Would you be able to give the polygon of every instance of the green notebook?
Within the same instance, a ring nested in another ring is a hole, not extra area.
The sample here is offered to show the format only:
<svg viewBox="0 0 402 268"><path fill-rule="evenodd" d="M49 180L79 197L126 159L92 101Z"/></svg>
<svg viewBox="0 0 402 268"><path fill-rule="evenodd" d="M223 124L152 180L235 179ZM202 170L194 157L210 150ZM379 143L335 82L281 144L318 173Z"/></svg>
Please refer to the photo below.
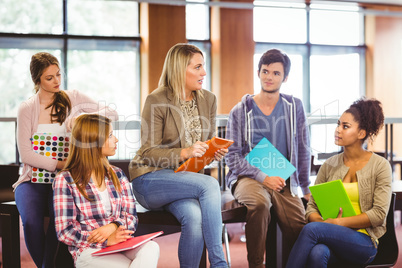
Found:
<svg viewBox="0 0 402 268"><path fill-rule="evenodd" d="M319 184L309 187L312 195L324 220L331 218L336 218L339 212L339 208L342 207L343 211L342 217L356 216L356 213L350 200L349 196L348 196L341 180L335 180L328 182Z"/></svg>

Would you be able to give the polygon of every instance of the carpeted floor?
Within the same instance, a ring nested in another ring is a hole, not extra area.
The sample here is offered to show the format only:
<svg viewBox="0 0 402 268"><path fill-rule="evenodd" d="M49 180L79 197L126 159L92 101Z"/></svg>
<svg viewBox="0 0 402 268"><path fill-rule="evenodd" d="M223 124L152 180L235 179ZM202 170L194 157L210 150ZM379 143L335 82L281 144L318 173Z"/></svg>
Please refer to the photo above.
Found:
<svg viewBox="0 0 402 268"><path fill-rule="evenodd" d="M247 266L245 243L240 240L241 236L245 233L242 228L242 224L228 224L227 226L229 234L231 237L231 241L229 244L232 268L246 268ZM178 268L179 264L177 256L179 233L157 238L154 240L160 245L161 251L158 268ZM22 234L21 237L21 256L22 268L36 268L26 249ZM394 268L402 268L402 225L399 225L396 229L397 237L400 250L398 262ZM0 245L0 253L1 251L1 243Z"/></svg>

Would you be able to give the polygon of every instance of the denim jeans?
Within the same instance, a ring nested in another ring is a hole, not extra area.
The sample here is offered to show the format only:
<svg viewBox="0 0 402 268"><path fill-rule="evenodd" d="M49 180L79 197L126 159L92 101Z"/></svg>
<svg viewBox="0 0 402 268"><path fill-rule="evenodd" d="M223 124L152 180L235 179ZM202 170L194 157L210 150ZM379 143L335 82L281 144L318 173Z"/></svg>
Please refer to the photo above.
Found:
<svg viewBox="0 0 402 268"><path fill-rule="evenodd" d="M220 189L217 180L210 176L191 172L184 172L174 173L174 171L169 169L163 169L155 172L145 174L134 179L132 183L134 193L138 202L144 207L151 210L159 210L164 209L172 213L181 224L181 233L179 244L178 254L181 268L190 267L198 267L202 254L203 247L205 242L211 267L227 267L223 251L222 242L222 231L221 200Z"/></svg>
<svg viewBox="0 0 402 268"><path fill-rule="evenodd" d="M248 263L250 268L265 267L264 262L264 257L266 249L266 243L268 231L268 227L271 220L271 206L273 206L275 214L283 236L282 243L282 260L285 265L291 250L306 222L304 216L305 212L303 204L300 198L291 194L290 189L290 181L286 182L283 192L279 193L268 188L261 183L251 178L241 177L232 188L234 197L238 202L246 205L247 209L247 222L245 227L247 254ZM273 261L268 259L266 262Z"/></svg>
<svg viewBox="0 0 402 268"><path fill-rule="evenodd" d="M304 227L291 252L287 264L287 268L307 267L311 268L320 267L327 267L328 264L333 264L340 261L356 264L369 264L374 258L377 253L377 249L368 235L361 233L349 228L333 224L318 222L311 222Z"/></svg>
<svg viewBox="0 0 402 268"><path fill-rule="evenodd" d="M44 184L25 182L17 186L15 193L15 199L18 210L21 216L23 227L26 246L34 262L37 267L54 267L54 258L58 242L55 230L53 203L53 193L51 184ZM45 215L49 215L49 223L46 234L44 230L44 221Z"/></svg>

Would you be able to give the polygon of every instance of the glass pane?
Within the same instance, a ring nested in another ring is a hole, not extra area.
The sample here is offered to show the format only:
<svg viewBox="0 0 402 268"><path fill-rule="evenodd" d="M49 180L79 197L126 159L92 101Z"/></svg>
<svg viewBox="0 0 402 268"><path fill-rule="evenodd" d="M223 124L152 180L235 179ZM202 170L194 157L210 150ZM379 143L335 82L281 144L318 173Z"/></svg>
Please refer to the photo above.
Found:
<svg viewBox="0 0 402 268"><path fill-rule="evenodd" d="M111 104L117 107L117 110L122 117L122 121L126 117L139 114L139 102L140 90L138 86L139 82L135 80L139 73L137 66L137 53L134 51L104 51L96 50L92 51L84 50L74 50L68 52L68 89L77 89L83 92L95 100L101 101L109 105Z"/></svg>
<svg viewBox="0 0 402 268"><path fill-rule="evenodd" d="M289 54L288 55L291 61L291 67L288 78L286 82L282 84L280 91L282 93L292 95L302 100L303 100L303 58L301 55ZM262 54L254 54L254 75L255 73L254 80L254 94L258 94L261 90L261 85L260 80L258 76L258 64Z"/></svg>
<svg viewBox="0 0 402 268"><path fill-rule="evenodd" d="M316 155L315 160L315 164L322 163L327 159L318 159L318 156L323 153L328 153L339 152L341 148L335 144L334 137L335 129L337 124L315 124L311 126L310 133L311 138L310 143L312 154Z"/></svg>
<svg viewBox="0 0 402 268"><path fill-rule="evenodd" d="M0 151L0 164L7 164L16 163L16 149L15 122L0 122L0 126L1 130L0 135L1 150Z"/></svg>
<svg viewBox="0 0 402 268"><path fill-rule="evenodd" d="M141 144L140 134L140 130L117 130L113 132L116 137L117 137L118 141L116 153L114 156L108 158L111 159L133 159L137 150L140 148ZM131 118L127 120L133 120L135 119ZM130 174L126 174L127 176Z"/></svg>
<svg viewBox="0 0 402 268"><path fill-rule="evenodd" d="M34 33L57 34L61 34L63 31L62 4L63 0L43 0L39 1L33 0L0 0L0 32L19 33Z"/></svg>
<svg viewBox="0 0 402 268"><path fill-rule="evenodd" d="M349 107L352 102L356 100L361 96L360 91L360 57L358 53L345 53L347 54L327 55L315 55L311 56L311 68L310 95L311 113L310 117L318 118L318 120L326 118L337 118ZM328 153L335 152L340 150L339 146L334 144L334 138L335 124L329 124L325 125L313 125L311 128L311 147L314 153ZM340 79L339 75L339 69L344 75Z"/></svg>
<svg viewBox="0 0 402 268"><path fill-rule="evenodd" d="M304 43L307 41L306 20L306 11L302 9L278 8L270 7L254 7L254 40L257 42L267 42L290 43Z"/></svg>
<svg viewBox="0 0 402 268"><path fill-rule="evenodd" d="M29 66L32 55L38 52L43 51L49 52L55 56L60 60L61 51L57 50L10 49L9 49L0 49L0 85L2 96L0 99L0 117L16 117L17 115L18 109L21 103L26 100L34 94L34 85L30 75Z"/></svg>
<svg viewBox="0 0 402 268"><path fill-rule="evenodd" d="M95 1L70 0L68 3L68 34L87 35L110 36L139 36L138 15L138 3L134 1Z"/></svg>
<svg viewBox="0 0 402 268"><path fill-rule="evenodd" d="M196 46L202 51L204 58L205 64L206 76L204 77L203 88L208 90L211 91L211 66L210 53L211 55L210 43L206 42L193 42L195 41L189 42L189 43Z"/></svg>
<svg viewBox="0 0 402 268"><path fill-rule="evenodd" d="M186 38L190 40L208 40L210 35L209 34L209 6L202 4L186 4ZM186 2L208 2L205 0L192 0Z"/></svg>
<svg viewBox="0 0 402 268"><path fill-rule="evenodd" d="M325 116L340 115L354 101L360 97L360 57L358 53L347 53L349 54L327 55L311 55L310 94L311 113L317 113L317 110L321 110L320 114ZM344 75L340 77L340 69Z"/></svg>
<svg viewBox="0 0 402 268"><path fill-rule="evenodd" d="M363 31L361 29L361 15L357 12L318 10L311 10L310 17L310 39L311 43L319 44L342 45L359 45Z"/></svg>

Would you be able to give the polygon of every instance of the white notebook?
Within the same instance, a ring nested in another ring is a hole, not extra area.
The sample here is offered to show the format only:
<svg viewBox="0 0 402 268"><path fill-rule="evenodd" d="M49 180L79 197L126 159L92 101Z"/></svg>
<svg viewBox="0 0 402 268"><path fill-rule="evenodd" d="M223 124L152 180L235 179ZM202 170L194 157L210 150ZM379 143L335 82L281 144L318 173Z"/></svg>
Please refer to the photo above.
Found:
<svg viewBox="0 0 402 268"><path fill-rule="evenodd" d="M69 153L69 149L70 137L65 135L56 134L48 133L34 133L31 140L32 142L32 147L35 153L60 161L63 161L67 159ZM58 171L49 171L45 169L33 167L32 170L32 174L31 183L52 183Z"/></svg>

